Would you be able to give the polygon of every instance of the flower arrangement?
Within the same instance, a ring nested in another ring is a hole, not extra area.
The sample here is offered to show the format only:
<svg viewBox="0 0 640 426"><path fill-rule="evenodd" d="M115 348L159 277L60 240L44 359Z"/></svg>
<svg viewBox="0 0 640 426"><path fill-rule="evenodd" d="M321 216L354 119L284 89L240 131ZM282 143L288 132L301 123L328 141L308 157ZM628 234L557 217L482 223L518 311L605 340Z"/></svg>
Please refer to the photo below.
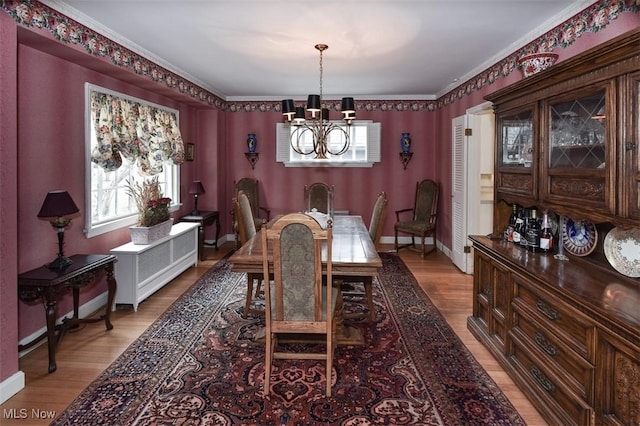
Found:
<svg viewBox="0 0 640 426"><path fill-rule="evenodd" d="M126 182L127 193L134 199L138 213L138 221L137 226L148 227L161 223L170 219L169 206L171 199L163 196L157 176L149 180L146 180L140 183L134 183Z"/></svg>

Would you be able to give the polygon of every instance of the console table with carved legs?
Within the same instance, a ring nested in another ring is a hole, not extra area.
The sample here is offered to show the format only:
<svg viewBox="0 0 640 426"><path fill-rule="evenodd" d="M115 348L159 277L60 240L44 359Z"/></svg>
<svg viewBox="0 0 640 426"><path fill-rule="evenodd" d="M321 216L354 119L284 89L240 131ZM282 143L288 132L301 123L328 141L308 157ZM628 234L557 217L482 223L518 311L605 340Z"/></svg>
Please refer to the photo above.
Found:
<svg viewBox="0 0 640 426"><path fill-rule="evenodd" d="M106 330L111 330L113 326L110 321L110 315L115 297L116 289L116 280L114 276L114 264L118 258L113 255L85 254L79 254L70 257L72 264L60 271L52 270L44 266L18 275L18 297L25 302L42 301L45 308L47 331L26 345L19 345L19 351L27 349L46 337L48 345L49 361L48 373L56 371L55 350L67 330L81 323L105 321ZM108 289L107 304L105 308L105 313L98 318L79 318L79 297L80 289L94 282L102 270L106 275ZM69 290L73 291L73 318L65 317L60 324L56 325L57 309L57 303L61 296Z"/></svg>

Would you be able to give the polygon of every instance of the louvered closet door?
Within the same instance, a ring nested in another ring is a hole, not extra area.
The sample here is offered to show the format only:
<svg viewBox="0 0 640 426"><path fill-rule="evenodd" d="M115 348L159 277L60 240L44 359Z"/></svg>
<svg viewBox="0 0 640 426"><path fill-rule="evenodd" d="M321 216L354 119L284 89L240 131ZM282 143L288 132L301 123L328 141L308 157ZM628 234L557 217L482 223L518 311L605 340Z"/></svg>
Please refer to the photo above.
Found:
<svg viewBox="0 0 640 426"><path fill-rule="evenodd" d="M467 168L467 160L466 139L464 132L466 125L466 116L460 116L452 120L452 229L452 261L462 272L467 272L467 256L464 252L464 248L467 242Z"/></svg>
<svg viewBox="0 0 640 426"><path fill-rule="evenodd" d="M469 110L467 115L452 119L452 261L462 271L468 274L473 274L473 254L464 252L465 246L472 246L467 235L485 235L492 232L493 224L493 181L495 130L494 117L490 104L484 104ZM469 129L469 136L464 132Z"/></svg>

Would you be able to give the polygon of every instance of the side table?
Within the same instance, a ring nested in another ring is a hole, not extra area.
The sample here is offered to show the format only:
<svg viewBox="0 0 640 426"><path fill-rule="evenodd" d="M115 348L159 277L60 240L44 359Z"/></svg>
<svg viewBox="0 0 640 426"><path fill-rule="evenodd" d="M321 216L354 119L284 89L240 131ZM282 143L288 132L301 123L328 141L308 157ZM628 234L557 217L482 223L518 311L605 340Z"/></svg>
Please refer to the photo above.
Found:
<svg viewBox="0 0 640 426"><path fill-rule="evenodd" d="M216 225L216 232L213 246L218 250L217 242L219 238L220 226L219 215L219 211L199 211L196 213L193 212L180 218L180 221L185 222L195 222L199 223L198 250L200 261L205 261L204 244L204 227L209 226L215 223Z"/></svg>
<svg viewBox="0 0 640 426"><path fill-rule="evenodd" d="M18 275L18 295L20 300L30 302L42 299L45 304L47 331L26 345L19 345L19 351L29 348L39 341L46 337L48 342L49 364L48 371L52 374L56 369L55 350L67 330L81 323L105 321L106 329L110 331L113 327L110 321L110 316L116 292L116 281L114 275L114 264L118 257L111 255L79 254L69 257L72 261L71 265L61 271L52 270L44 266L22 273ZM79 293L80 289L94 282L99 271L106 271L108 287L108 299L104 314L98 318L79 318ZM63 319L61 324L56 325L56 309L58 298L70 289L73 291L73 317Z"/></svg>

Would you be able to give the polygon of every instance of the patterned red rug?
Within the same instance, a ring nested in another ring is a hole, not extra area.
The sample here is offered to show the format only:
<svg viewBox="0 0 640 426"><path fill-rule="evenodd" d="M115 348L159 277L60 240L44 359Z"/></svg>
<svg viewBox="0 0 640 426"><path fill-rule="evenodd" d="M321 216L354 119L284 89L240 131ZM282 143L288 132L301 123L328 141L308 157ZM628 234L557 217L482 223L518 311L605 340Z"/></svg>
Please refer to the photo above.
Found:
<svg viewBox="0 0 640 426"><path fill-rule="evenodd" d="M382 253L383 265L380 281L374 280L377 320L374 325L364 320L354 322L364 335L365 346L337 346L331 379L334 383L332 398L324 397L325 370L323 362L275 360L271 395L263 395L264 346L253 338L264 323L260 316L241 317L246 286L245 275L231 272L226 261L219 262L186 292L61 414L53 425L261 425L525 425L523 421L502 392L466 349L418 285L402 260L394 254ZM345 309L358 309L359 305L345 296Z"/></svg>

